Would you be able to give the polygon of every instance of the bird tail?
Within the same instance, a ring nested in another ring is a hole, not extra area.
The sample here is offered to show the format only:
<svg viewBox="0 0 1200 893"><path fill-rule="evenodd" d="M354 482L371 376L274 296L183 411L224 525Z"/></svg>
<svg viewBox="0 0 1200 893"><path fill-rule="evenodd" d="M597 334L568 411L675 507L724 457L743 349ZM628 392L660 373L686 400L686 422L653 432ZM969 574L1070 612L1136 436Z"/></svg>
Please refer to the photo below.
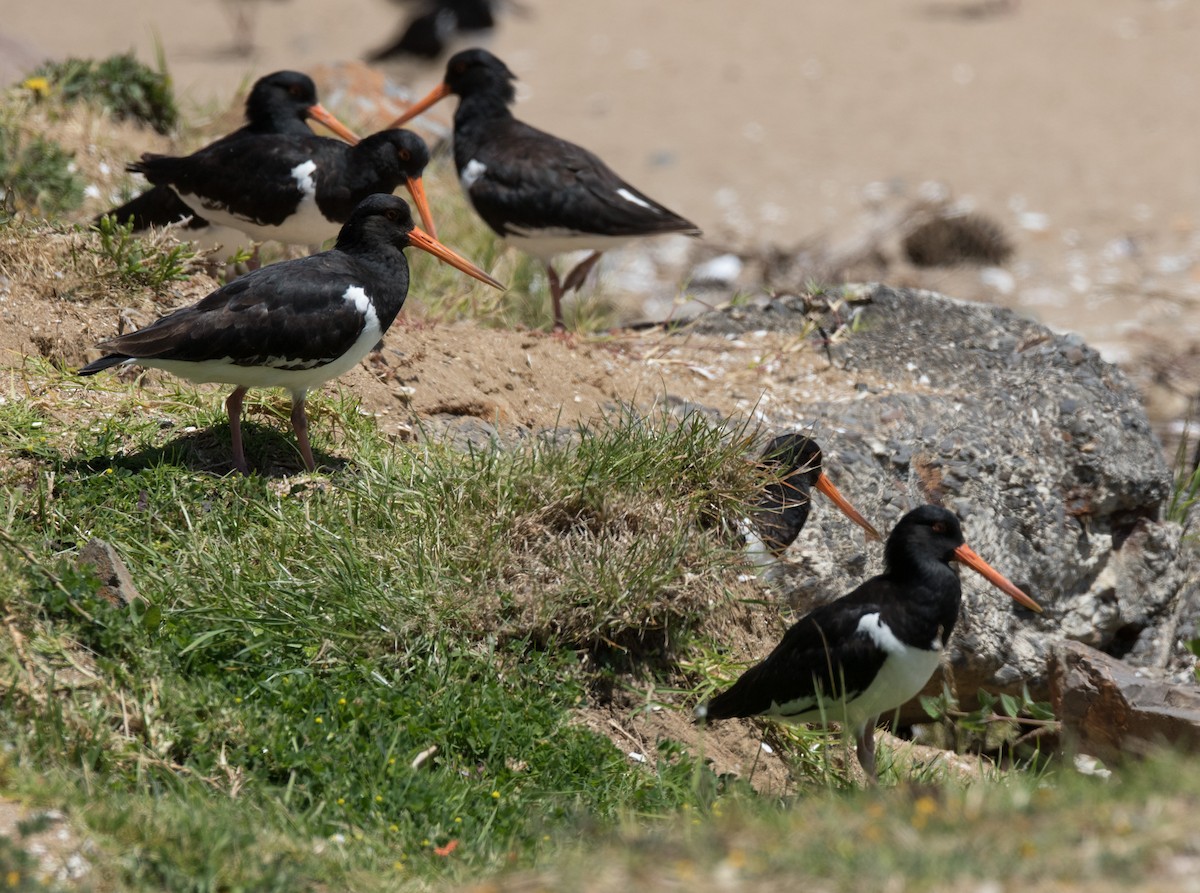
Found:
<svg viewBox="0 0 1200 893"><path fill-rule="evenodd" d="M135 231L145 230L153 226L160 228L192 217L189 229L206 224L178 196L171 188L164 186L154 186L122 205L97 216L93 221L93 225L98 225L104 216L111 216L123 224L132 220Z"/></svg>
<svg viewBox="0 0 1200 893"><path fill-rule="evenodd" d="M78 370L77 374L81 376L89 376L114 366L119 365L134 358L124 354L109 354L90 363Z"/></svg>

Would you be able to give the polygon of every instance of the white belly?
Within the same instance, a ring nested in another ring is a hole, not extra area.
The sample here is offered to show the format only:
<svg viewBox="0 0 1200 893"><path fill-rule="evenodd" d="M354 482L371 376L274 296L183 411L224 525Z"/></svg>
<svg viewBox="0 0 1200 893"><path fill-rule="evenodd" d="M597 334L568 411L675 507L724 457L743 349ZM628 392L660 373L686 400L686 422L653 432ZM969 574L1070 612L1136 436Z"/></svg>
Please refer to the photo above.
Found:
<svg viewBox="0 0 1200 893"><path fill-rule="evenodd" d="M624 245L639 237L631 236L606 236L559 229L527 230L519 232L510 232L503 237L505 242L531 255L548 264L552 258L558 255L580 250L607 251Z"/></svg>

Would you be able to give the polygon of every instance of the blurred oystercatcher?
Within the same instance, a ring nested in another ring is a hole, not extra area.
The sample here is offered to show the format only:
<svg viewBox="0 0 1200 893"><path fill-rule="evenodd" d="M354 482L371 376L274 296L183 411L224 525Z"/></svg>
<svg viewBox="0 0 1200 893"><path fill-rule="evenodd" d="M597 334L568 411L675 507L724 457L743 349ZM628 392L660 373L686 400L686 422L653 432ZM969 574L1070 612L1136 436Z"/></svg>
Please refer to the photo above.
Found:
<svg viewBox="0 0 1200 893"><path fill-rule="evenodd" d="M758 464L773 477L763 489L759 502L745 529L748 552L756 565L766 567L781 557L803 529L811 509L811 491L814 487L830 499L849 518L863 528L871 539L881 539L880 534L846 499L824 473L821 449L811 438L797 431L772 438L764 450Z"/></svg>
<svg viewBox="0 0 1200 893"><path fill-rule="evenodd" d="M357 142L359 138L318 102L315 84L308 76L298 72L284 70L262 77L253 86L245 102L246 125L207 146L201 151L215 153L232 143L246 138L267 135L284 135L310 137L314 134L306 122L310 119L318 121L350 143ZM97 216L93 223L98 224L102 217L110 215L122 223L132 220L135 232L154 226L162 227L191 218L186 226L190 238L202 237L209 244L239 237L218 230L187 204L167 185L156 185L123 205Z"/></svg>
<svg viewBox="0 0 1200 893"><path fill-rule="evenodd" d="M400 34L393 42L369 55L367 61L378 62L400 57L410 57L430 61L439 57L457 37L470 35L475 38L494 29L495 19L492 0L425 0L414 15L407 21Z"/></svg>
<svg viewBox="0 0 1200 893"><path fill-rule="evenodd" d="M218 382L237 386L226 402L230 423L234 467L248 474L240 430L241 403L249 387L284 387L292 392L291 420L307 470L316 469L308 438L304 404L307 391L352 369L379 341L402 307L408 291L409 272L403 249L410 246L425 250L454 267L496 288L503 285L414 225L406 202L393 195L372 195L359 204L339 233L334 249L265 267L219 288L198 303L165 316L145 328L101 343L99 348L112 352L79 370L82 376L125 363L163 369L195 383Z"/></svg>
<svg viewBox="0 0 1200 893"><path fill-rule="evenodd" d="M921 690L939 664L940 654L957 620L961 599L961 582L949 563L956 560L975 570L1023 606L1040 613L1042 608L966 546L958 518L944 508L927 504L906 514L888 537L885 548L885 573L863 583L848 595L814 610L791 627L768 657L744 673L731 687L695 709L697 721L762 715L790 723L838 723L857 740L857 756L869 779L875 780L874 727L880 716L902 705Z"/></svg>
<svg viewBox="0 0 1200 893"><path fill-rule="evenodd" d="M460 99L454 118L454 155L461 184L479 215L502 238L545 263L553 302L555 328L565 328L560 300L564 293L580 286L602 251L641 236L672 233L700 236L702 232L692 223L659 204L621 179L594 154L576 145L536 129L514 118L509 107L515 99L514 76L504 63L489 52L476 48L458 53L449 59L444 81L394 123L398 127L452 93ZM593 252L560 281L550 262L557 254L588 248Z"/></svg>

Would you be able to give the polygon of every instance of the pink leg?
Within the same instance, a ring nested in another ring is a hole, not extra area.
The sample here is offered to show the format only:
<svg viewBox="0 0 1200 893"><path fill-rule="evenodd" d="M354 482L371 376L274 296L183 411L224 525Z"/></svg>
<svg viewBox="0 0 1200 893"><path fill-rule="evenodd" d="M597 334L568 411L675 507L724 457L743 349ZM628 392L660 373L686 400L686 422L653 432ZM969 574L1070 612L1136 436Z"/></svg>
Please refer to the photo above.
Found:
<svg viewBox="0 0 1200 893"><path fill-rule="evenodd" d="M876 768L875 753L874 719L857 733L856 754L869 783L873 785L878 783Z"/></svg>
<svg viewBox="0 0 1200 893"><path fill-rule="evenodd" d="M594 251L573 268L567 276L563 284L563 291L568 292L576 290L582 286L586 278L601 256L601 251Z"/></svg>
<svg viewBox="0 0 1200 893"><path fill-rule="evenodd" d="M306 469L310 472L314 472L316 467L307 433L307 420L305 410L305 391L293 395L293 402L291 416L291 420L302 455Z"/></svg>
<svg viewBox="0 0 1200 893"><path fill-rule="evenodd" d="M239 387L230 394L225 403L230 424L233 463L237 471L244 475L249 475L249 469L244 453L240 423L244 396L248 389L244 387Z"/></svg>
<svg viewBox="0 0 1200 893"><path fill-rule="evenodd" d="M550 286L554 317L554 330L565 330L565 323L563 318L561 302L564 290L561 284L558 276L551 265L548 262L546 266Z"/></svg>

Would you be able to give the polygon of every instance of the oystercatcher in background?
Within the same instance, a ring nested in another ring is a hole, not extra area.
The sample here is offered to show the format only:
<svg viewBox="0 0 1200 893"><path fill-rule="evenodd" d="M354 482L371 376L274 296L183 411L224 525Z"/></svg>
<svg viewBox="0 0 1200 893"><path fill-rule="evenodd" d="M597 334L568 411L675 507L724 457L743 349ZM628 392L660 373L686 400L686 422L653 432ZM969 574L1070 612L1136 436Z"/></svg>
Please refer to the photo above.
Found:
<svg viewBox="0 0 1200 893"><path fill-rule="evenodd" d="M430 234L437 237L420 177L430 157L424 141L411 131L393 129L379 132L353 145L316 135L264 134L244 137L182 157L147 154L127 169L141 173L153 184L170 187L187 206L211 222L238 229L257 242L272 239L284 243L318 246L334 236L359 202L375 193L391 193L400 183L406 185Z"/></svg>
<svg viewBox="0 0 1200 893"><path fill-rule="evenodd" d="M848 595L814 610L791 627L768 657L744 673L731 687L695 709L697 721L761 715L790 723L839 723L856 739L858 760L871 781L876 780L874 730L878 718L914 697L933 674L958 617L961 600L961 582L949 563L957 560L976 571L1023 606L1040 613L1042 608L966 546L958 518L944 508L927 504L906 514L888 537L885 548L885 572L863 583Z"/></svg>
<svg viewBox="0 0 1200 893"><path fill-rule="evenodd" d="M279 71L261 78L255 82L245 102L246 125L200 150L215 152L233 142L249 137L269 135L313 136L307 122L311 119L323 124L348 142L357 142L359 138L318 102L315 84L307 75L293 71ZM102 217L110 215L122 223L132 220L135 232L154 226L162 227L187 220L186 228L189 238L198 238L209 244L241 241L241 234L221 231L199 215L167 185L152 187L125 204L97 216L93 222L97 225Z"/></svg>
<svg viewBox="0 0 1200 893"><path fill-rule="evenodd" d="M237 386L225 402L230 421L234 467L248 474L239 421L243 399L248 387L283 387L292 392L291 420L307 470L316 469L308 438L304 404L307 391L350 370L377 344L403 306L408 291L409 269L402 249L417 246L462 271L498 289L503 285L414 225L406 202L393 195L373 195L359 204L339 233L335 248L311 256L270 265L227 284L194 305L172 313L145 328L101 343L98 347L110 353L78 370L82 376L125 363L163 369L195 383L218 382Z"/></svg>
<svg viewBox="0 0 1200 893"><path fill-rule="evenodd" d="M400 34L392 43L370 54L367 58L371 63L406 57L431 61L441 56L450 44L460 37L478 38L496 27L492 0L425 0L403 27Z"/></svg>
<svg viewBox="0 0 1200 893"><path fill-rule="evenodd" d="M482 220L506 241L541 260L547 268L556 328L565 328L561 304L563 293L580 286L602 251L641 236L672 233L699 236L702 232L692 223L659 204L621 179L594 154L576 145L536 129L514 118L509 106L515 101L514 74L490 52L476 48L458 53L448 60L444 81L394 123L398 127L452 93L460 99L454 118L454 157L461 185ZM556 254L590 248L593 252L561 280L550 263Z"/></svg>
<svg viewBox="0 0 1200 893"><path fill-rule="evenodd" d="M864 529L871 539L881 539L880 534L847 500L824 473L821 449L812 439L801 433L793 432L776 437L768 442L758 463L772 478L764 487L758 504L745 527L747 550L754 565L765 568L781 558L787 548L794 542L805 525L811 509L811 491L814 487L830 499L845 515Z"/></svg>

